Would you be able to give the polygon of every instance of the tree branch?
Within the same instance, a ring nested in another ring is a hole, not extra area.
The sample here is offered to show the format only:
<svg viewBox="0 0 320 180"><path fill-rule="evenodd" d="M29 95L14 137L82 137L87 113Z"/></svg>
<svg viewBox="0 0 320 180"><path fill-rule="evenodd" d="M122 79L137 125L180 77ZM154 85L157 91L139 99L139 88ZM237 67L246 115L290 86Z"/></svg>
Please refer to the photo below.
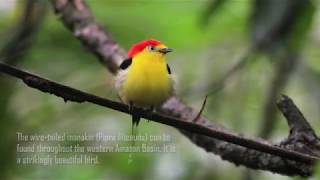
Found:
<svg viewBox="0 0 320 180"><path fill-rule="evenodd" d="M157 114L153 114L149 116L146 114L142 116L149 119L157 120L157 122L165 123L182 129L181 123L185 125L185 129L180 131L187 136L194 143L203 148L220 156L222 159L227 160L237 165L243 165L250 168L266 170L282 174L293 176L293 175L310 176L313 171L313 162L315 158L310 155L295 152L295 146L289 146L290 142L280 144L276 146L257 138L253 138L248 141L238 141L242 138L232 133L228 136L223 136L221 132L229 132L229 131L203 117L198 120L197 124L183 123L192 120L198 112L185 105L178 97L171 97L162 107L159 111L167 116L172 116L180 119L179 120L171 118L168 122L168 118ZM66 27L70 29L77 38L87 47L108 67L111 72L115 74L118 66L122 60L126 58L125 51L111 38L110 34L106 33L100 25L95 20L87 6L82 0L51 0L52 5ZM67 100L72 100L78 102L89 101L104 106L112 106L120 111L128 113L128 107L120 103L107 100L91 95L82 92L44 79L37 76L31 76L13 68L3 68L2 64L1 71L23 79L25 83L32 87L43 83L39 89L43 91L52 93L56 90L56 95L63 97ZM248 143L254 141L261 142L259 146L262 152L249 148L218 140L224 138L231 142L233 137L238 137L235 143L245 146L253 146ZM294 160L287 160L286 158L264 153L264 151L270 151L270 146L273 151L283 151L295 156ZM213 136L216 138L211 138L207 136ZM318 147L314 152L319 151ZM81 94L84 96L77 97ZM315 135L314 139L318 140ZM297 159L304 160L301 162Z"/></svg>
<svg viewBox="0 0 320 180"><path fill-rule="evenodd" d="M264 139L269 139L276 127L275 126L278 119L276 106L274 102L277 100L281 93L288 83L291 74L295 67L298 63L299 55L294 53L288 52L284 52L274 56L278 58L274 60L274 67L275 71L274 76L270 82L269 88L267 92L267 97L263 105L264 106L261 119L261 124L257 136ZM243 180L250 180L254 179L252 170L244 172L244 176Z"/></svg>
<svg viewBox="0 0 320 180"><path fill-rule="evenodd" d="M54 1L56 0L51 0L55 10L56 14L60 15L60 17L65 26L70 29L73 33L83 44L86 47L94 53L99 59L101 63L108 67L111 73L115 74L117 71L119 66L126 56L126 52L112 39L110 34L104 31L103 27L98 24L95 20L86 4L81 0L62 0Z"/></svg>
<svg viewBox="0 0 320 180"><path fill-rule="evenodd" d="M309 154L305 154L290 150L291 148L285 149L281 147L275 146L266 141L253 139L241 136L231 132L228 132L221 128L203 126L195 123L171 117L157 113L151 113L142 109L136 108L136 109L142 117L150 120L175 127L182 130L186 133L194 133L221 140L259 151L278 156L285 159L302 163L311 164L316 160L320 160L319 158L320 154L315 153ZM0 63L0 72L21 79L28 86L47 93L53 94L64 99L65 102L70 101L81 103L85 102L89 102L97 105L106 107L118 111L130 114L129 107L124 104L106 99L87 93L81 91L49 80L2 63ZM289 125L295 130L297 129L293 122L297 122L301 123L302 120L305 120L300 112L295 113L295 109L291 107L290 102L292 102L288 98L284 98L284 100L278 105L288 119L291 119ZM315 135L310 125L309 128L302 128L307 132L310 130L315 137ZM300 135L299 133L295 133L295 135ZM302 125L308 124L307 122Z"/></svg>

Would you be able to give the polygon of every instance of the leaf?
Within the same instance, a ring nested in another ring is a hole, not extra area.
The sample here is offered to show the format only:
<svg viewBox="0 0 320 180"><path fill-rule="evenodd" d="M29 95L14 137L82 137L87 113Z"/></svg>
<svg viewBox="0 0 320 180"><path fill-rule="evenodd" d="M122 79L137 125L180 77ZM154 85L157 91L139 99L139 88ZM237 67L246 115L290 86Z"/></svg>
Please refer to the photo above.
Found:
<svg viewBox="0 0 320 180"><path fill-rule="evenodd" d="M301 47L304 43L305 40L312 25L314 15L316 11L316 8L313 3L310 0L300 5L304 6L303 7L301 13L300 11L300 15L297 16L296 22L292 30L289 35L290 38L288 43L289 49L294 51L298 49L301 49Z"/></svg>
<svg viewBox="0 0 320 180"><path fill-rule="evenodd" d="M273 51L279 48L283 48L295 49L300 47L304 39L306 34L310 28L313 17L315 10L314 6L310 0L256 0L254 8L252 15L251 28L252 44L259 46L261 50Z"/></svg>
<svg viewBox="0 0 320 180"><path fill-rule="evenodd" d="M227 1L228 0L212 0L207 7L208 8L204 11L201 21L201 23L203 26L207 26L209 22L209 21L215 14Z"/></svg>
<svg viewBox="0 0 320 180"><path fill-rule="evenodd" d="M314 179L320 179L320 164L319 161L315 167L315 170Z"/></svg>

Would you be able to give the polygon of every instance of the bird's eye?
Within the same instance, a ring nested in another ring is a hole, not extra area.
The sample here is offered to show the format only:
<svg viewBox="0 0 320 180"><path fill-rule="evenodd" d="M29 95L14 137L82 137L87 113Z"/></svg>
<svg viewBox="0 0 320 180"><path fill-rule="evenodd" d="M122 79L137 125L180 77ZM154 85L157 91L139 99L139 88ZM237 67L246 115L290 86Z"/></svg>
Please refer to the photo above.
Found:
<svg viewBox="0 0 320 180"><path fill-rule="evenodd" d="M148 49L151 51L155 51L157 49L153 46L148 46Z"/></svg>

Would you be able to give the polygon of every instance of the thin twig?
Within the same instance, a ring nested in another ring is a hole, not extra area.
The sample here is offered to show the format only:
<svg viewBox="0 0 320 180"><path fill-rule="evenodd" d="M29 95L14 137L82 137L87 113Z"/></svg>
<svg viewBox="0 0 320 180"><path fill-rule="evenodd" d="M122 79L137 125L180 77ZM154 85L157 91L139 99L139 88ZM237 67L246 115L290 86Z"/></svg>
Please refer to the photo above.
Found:
<svg viewBox="0 0 320 180"><path fill-rule="evenodd" d="M198 121L202 114L205 108L207 101L208 95L206 95L201 107L201 108L199 112L196 117L191 121L195 123Z"/></svg>

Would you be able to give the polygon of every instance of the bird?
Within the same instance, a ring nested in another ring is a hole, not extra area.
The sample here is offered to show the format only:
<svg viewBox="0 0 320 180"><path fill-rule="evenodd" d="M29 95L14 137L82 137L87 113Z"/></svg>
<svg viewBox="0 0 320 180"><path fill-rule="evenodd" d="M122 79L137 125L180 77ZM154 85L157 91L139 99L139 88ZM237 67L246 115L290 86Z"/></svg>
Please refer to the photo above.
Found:
<svg viewBox="0 0 320 180"><path fill-rule="evenodd" d="M115 80L115 86L121 101L129 106L129 110L132 116L132 134L134 137L134 130L138 127L140 120L140 114L134 111L134 107L137 107L150 110L151 112L155 110L155 108L159 107L174 94L174 82L170 66L166 61L166 57L169 52L172 52L172 49L168 47L158 40L152 38L144 40L132 45L128 52L128 58L122 61L119 67Z"/></svg>

